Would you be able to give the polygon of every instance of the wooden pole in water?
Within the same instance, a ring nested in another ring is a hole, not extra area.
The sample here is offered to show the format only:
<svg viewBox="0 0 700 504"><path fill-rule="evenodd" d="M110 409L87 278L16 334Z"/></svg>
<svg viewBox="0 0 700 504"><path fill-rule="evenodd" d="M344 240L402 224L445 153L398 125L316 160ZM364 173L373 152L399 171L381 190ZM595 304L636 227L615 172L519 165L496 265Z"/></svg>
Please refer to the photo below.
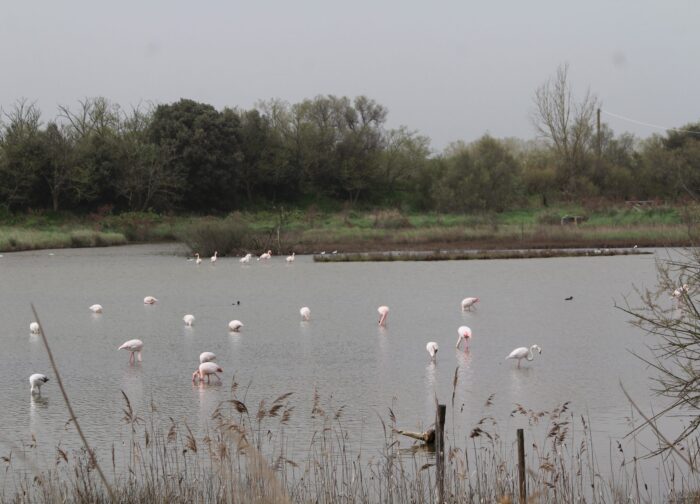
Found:
<svg viewBox="0 0 700 504"><path fill-rule="evenodd" d="M436 466L436 476L438 488L439 503L441 504L445 502L444 495L444 428L446 412L446 405L442 404L439 404L436 412L435 430Z"/></svg>
<svg viewBox="0 0 700 504"><path fill-rule="evenodd" d="M526 485L525 461L524 438L524 433L522 428L517 430L518 458L519 489L520 503L522 504L526 504L527 500Z"/></svg>

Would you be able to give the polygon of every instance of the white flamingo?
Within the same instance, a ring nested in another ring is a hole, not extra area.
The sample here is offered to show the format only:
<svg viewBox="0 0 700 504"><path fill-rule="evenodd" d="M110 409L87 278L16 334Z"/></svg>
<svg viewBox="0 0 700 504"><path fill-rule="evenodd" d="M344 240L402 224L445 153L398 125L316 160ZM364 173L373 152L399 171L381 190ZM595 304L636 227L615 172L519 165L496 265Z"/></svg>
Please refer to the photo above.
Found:
<svg viewBox="0 0 700 504"><path fill-rule="evenodd" d="M426 348L426 349L430 356L432 361L436 360L436 355L438 351L438 344L432 341L427 343Z"/></svg>
<svg viewBox="0 0 700 504"><path fill-rule="evenodd" d="M240 332L240 329L245 325L239 320L233 320L229 322L228 326L230 331L236 332Z"/></svg>
<svg viewBox="0 0 700 504"><path fill-rule="evenodd" d="M40 327L38 323L36 322L31 322L29 326L31 334L39 334L40 330Z"/></svg>
<svg viewBox="0 0 700 504"><path fill-rule="evenodd" d="M520 368L521 363L522 359L526 359L528 361L534 360L533 350L537 350L540 355L542 352L541 348L535 344L528 349L527 347L520 347L513 350L506 358L506 360L511 359L518 359L518 368Z"/></svg>
<svg viewBox="0 0 700 504"><path fill-rule="evenodd" d="M389 311L389 307L387 306L381 305L377 310L380 315L379 322L378 321L379 326L385 327L386 325L386 320L388 316Z"/></svg>
<svg viewBox="0 0 700 504"><path fill-rule="evenodd" d="M130 352L130 364L133 364L135 360L135 354L138 354L138 361L141 362L142 360L142 350L144 345L142 341L138 339L134 339L126 341L117 349L122 350L126 350Z"/></svg>
<svg viewBox="0 0 700 504"><path fill-rule="evenodd" d="M214 255L210 258L211 263L215 263L217 260L218 255L218 251L215 251Z"/></svg>
<svg viewBox="0 0 700 504"><path fill-rule="evenodd" d="M286 262L289 263L294 262L295 260L295 252L293 252L292 255L286 257Z"/></svg>
<svg viewBox="0 0 700 504"><path fill-rule="evenodd" d="M468 297L463 299L461 303L461 307L462 311L472 310L471 309L471 307L475 305L475 304L479 302L479 298L477 297Z"/></svg>
<svg viewBox="0 0 700 504"><path fill-rule="evenodd" d="M200 255L199 253L195 253L195 258L196 256L195 263L198 265L202 263L202 258L201 260Z"/></svg>
<svg viewBox="0 0 700 504"><path fill-rule="evenodd" d="M34 373L29 378L29 382L31 386L31 394L35 394L39 395L41 394L40 390L41 386L50 379L44 375L39 373Z"/></svg>
<svg viewBox="0 0 700 504"><path fill-rule="evenodd" d="M216 355L212 352L202 352L199 357L200 363L216 361Z"/></svg>
<svg viewBox="0 0 700 504"><path fill-rule="evenodd" d="M259 256L258 260L266 260L271 258L272 256L271 250L268 250L268 251L264 253Z"/></svg>
<svg viewBox="0 0 700 504"><path fill-rule="evenodd" d="M193 383L196 383L196 380L199 380L203 383L205 375L207 379L207 383L210 383L210 376L215 376L220 383L221 381L217 373L223 372L222 368L213 362L204 362L199 365L197 370L193 373L192 378Z"/></svg>
<svg viewBox="0 0 700 504"><path fill-rule="evenodd" d="M239 259L239 262L245 264L249 263L252 257L252 254L248 253L243 257Z"/></svg>
<svg viewBox="0 0 700 504"><path fill-rule="evenodd" d="M305 306L300 309L300 314L302 318L302 320L307 321L309 321L311 316L311 312L309 308Z"/></svg>
<svg viewBox="0 0 700 504"><path fill-rule="evenodd" d="M459 349L461 343L464 342L465 344L465 349L468 345L468 343L472 336L472 330L467 326L460 326L457 331L458 333L458 338L456 346Z"/></svg>
<svg viewBox="0 0 700 504"><path fill-rule="evenodd" d="M190 327L192 326L195 319L194 315L188 314L183 317L183 320L185 324L185 325Z"/></svg>
<svg viewBox="0 0 700 504"><path fill-rule="evenodd" d="M94 304L89 307L89 310L93 312L94 313L101 313L103 312L103 308L102 305L98 304Z"/></svg>
<svg viewBox="0 0 700 504"><path fill-rule="evenodd" d="M144 304L154 304L158 302L158 299L152 296L146 296L144 299Z"/></svg>

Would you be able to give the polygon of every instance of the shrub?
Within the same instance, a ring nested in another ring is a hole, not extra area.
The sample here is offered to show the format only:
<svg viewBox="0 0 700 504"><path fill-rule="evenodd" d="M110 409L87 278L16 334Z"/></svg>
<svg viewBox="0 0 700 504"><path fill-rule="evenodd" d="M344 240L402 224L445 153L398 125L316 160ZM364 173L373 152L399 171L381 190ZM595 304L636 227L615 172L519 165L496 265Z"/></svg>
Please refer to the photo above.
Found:
<svg viewBox="0 0 700 504"><path fill-rule="evenodd" d="M213 255L216 250L221 255L226 255L239 253L245 250L251 250L260 248L260 237L252 230L247 222L238 215L233 215L223 219L202 219L191 223L183 228L178 234L178 239L185 243L192 251L196 251L203 255Z"/></svg>
<svg viewBox="0 0 700 504"><path fill-rule="evenodd" d="M382 210L376 213L374 217L374 227L382 229L403 229L412 227L408 218L395 209L389 210Z"/></svg>

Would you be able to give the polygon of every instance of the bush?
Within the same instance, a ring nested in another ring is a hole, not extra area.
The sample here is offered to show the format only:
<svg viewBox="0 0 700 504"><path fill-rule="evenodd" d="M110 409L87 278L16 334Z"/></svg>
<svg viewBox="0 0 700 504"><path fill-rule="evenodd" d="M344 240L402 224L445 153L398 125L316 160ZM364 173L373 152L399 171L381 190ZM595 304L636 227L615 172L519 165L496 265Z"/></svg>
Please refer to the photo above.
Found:
<svg viewBox="0 0 700 504"><path fill-rule="evenodd" d="M403 229L412 227L408 218L395 209L389 210L382 210L376 213L374 217L374 227L381 229Z"/></svg>
<svg viewBox="0 0 700 504"><path fill-rule="evenodd" d="M191 250L199 253L204 256L211 255L217 250L221 256L239 253L246 250L260 249L260 237L252 230L247 222L238 215L233 215L222 220L210 218L196 221L184 227L178 234L178 239L185 243Z"/></svg>

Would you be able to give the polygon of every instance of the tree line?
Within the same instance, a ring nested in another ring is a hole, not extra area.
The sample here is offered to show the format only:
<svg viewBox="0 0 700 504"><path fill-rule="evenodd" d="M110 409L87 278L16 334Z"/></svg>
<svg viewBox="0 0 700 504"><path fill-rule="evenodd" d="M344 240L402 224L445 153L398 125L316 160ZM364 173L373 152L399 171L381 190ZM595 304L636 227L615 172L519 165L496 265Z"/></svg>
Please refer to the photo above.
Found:
<svg viewBox="0 0 700 504"><path fill-rule="evenodd" d="M226 108L219 110L208 104L185 99L172 103L126 110L104 98L87 98L74 107L59 106L57 116L45 123L36 104L19 99L9 110L3 110L0 125L0 206L7 211L42 209L82 213L105 207L117 211L175 211L213 213L275 205L306 206L310 204L392 206L421 211L501 211L517 206L596 197L612 200L647 199L675 200L700 193L700 126L700 122L641 140L627 133L616 136L606 124L596 125L597 98L589 93L580 101L574 100L565 67L559 67L557 74L535 91L532 119L539 138L533 140L499 139L486 135L472 143L454 142L441 153L432 152L428 138L406 127L387 129L387 108L367 97L319 96L293 104L277 100L262 102L252 109Z"/></svg>

